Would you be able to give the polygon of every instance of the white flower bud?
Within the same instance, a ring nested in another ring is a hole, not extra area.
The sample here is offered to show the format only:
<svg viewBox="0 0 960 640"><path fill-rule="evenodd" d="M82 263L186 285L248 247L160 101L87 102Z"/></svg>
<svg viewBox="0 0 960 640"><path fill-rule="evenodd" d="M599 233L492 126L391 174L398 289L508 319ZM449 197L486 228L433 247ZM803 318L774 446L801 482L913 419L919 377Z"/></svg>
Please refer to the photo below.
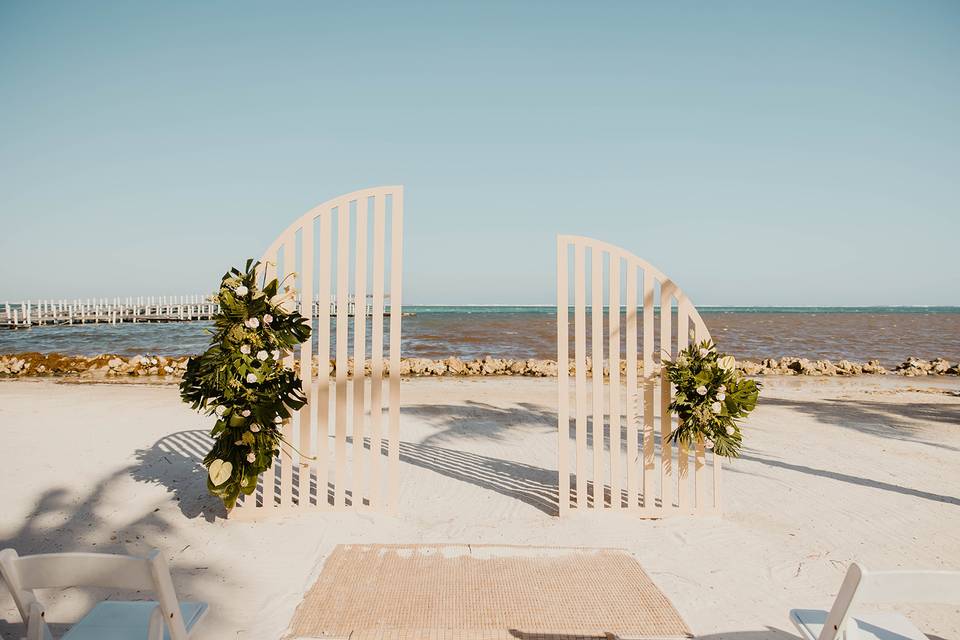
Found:
<svg viewBox="0 0 960 640"><path fill-rule="evenodd" d="M252 424L250 427L250 431L254 433L255 433L259 432L261 428L258 424Z"/></svg>
<svg viewBox="0 0 960 640"><path fill-rule="evenodd" d="M711 410L715 413L720 413L722 409L722 406L720 402L713 402L711 406Z"/></svg>
<svg viewBox="0 0 960 640"><path fill-rule="evenodd" d="M225 406L221 405L216 407L215 411L216 415L220 416L221 417L225 414L227 409Z"/></svg>
<svg viewBox="0 0 960 640"><path fill-rule="evenodd" d="M243 286L242 284L235 288L235 293L240 296L245 296L249 292L248 288L244 285Z"/></svg>
<svg viewBox="0 0 960 640"><path fill-rule="evenodd" d="M729 371L733 370L736 366L736 359L732 356L728 355L718 359L718 365L721 369L725 371Z"/></svg>
<svg viewBox="0 0 960 640"><path fill-rule="evenodd" d="M257 329L260 324L258 318L254 317L246 320L244 324L249 328L253 329Z"/></svg>
<svg viewBox="0 0 960 640"><path fill-rule="evenodd" d="M733 435L735 432L735 428L731 425L726 426L726 431L727 435Z"/></svg>
<svg viewBox="0 0 960 640"><path fill-rule="evenodd" d="M256 461L256 454L252 452L248 454L246 458L249 463L255 463Z"/></svg>
<svg viewBox="0 0 960 640"><path fill-rule="evenodd" d="M267 351L265 350L260 350L257 354L257 356L258 360L262 361L266 361L268 359L269 355Z"/></svg>
<svg viewBox="0 0 960 640"><path fill-rule="evenodd" d="M269 324L273 321L273 316L269 314L264 314L263 319L264 324Z"/></svg>
<svg viewBox="0 0 960 640"><path fill-rule="evenodd" d="M251 353L251 349L250 345L246 344L242 344L240 347L240 352L245 355L249 355Z"/></svg>
<svg viewBox="0 0 960 640"><path fill-rule="evenodd" d="M246 379L247 383L252 384L256 383L258 379L256 374L254 373L248 373L246 377Z"/></svg>
<svg viewBox="0 0 960 640"><path fill-rule="evenodd" d="M722 391L717 393L717 400L722 402L723 401L725 400L726 395Z"/></svg>
<svg viewBox="0 0 960 640"><path fill-rule="evenodd" d="M699 395L704 396L706 395L708 390L707 389L704 385L701 385L697 387L696 391Z"/></svg>
<svg viewBox="0 0 960 640"><path fill-rule="evenodd" d="M274 423L277 424L282 424L283 420L282 417L278 416L277 415L274 419Z"/></svg>
<svg viewBox="0 0 960 640"><path fill-rule="evenodd" d="M251 411L248 409L244 409L241 414L244 417L248 417L251 415Z"/></svg>

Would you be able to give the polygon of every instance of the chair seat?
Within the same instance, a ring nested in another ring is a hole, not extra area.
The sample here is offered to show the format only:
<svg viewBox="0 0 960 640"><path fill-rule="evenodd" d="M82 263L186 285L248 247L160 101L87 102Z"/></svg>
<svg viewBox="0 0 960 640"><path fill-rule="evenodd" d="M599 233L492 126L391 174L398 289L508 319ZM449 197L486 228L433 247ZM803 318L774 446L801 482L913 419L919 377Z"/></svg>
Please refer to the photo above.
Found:
<svg viewBox="0 0 960 640"><path fill-rule="evenodd" d="M928 640L927 636L920 631L905 617L899 613L889 612L890 613L859 614L851 616L848 624L856 624L859 633L855 637L861 640ZM792 620L806 640L817 640L829 613L822 610L791 610L790 615Z"/></svg>
<svg viewBox="0 0 960 640"><path fill-rule="evenodd" d="M98 604L63 636L62 640L147 640L150 615L157 603L150 601L125 602L121 601L105 601ZM207 604L198 602L182 602L179 607L188 631L202 619L207 610ZM169 640L169 633L165 628L164 639Z"/></svg>

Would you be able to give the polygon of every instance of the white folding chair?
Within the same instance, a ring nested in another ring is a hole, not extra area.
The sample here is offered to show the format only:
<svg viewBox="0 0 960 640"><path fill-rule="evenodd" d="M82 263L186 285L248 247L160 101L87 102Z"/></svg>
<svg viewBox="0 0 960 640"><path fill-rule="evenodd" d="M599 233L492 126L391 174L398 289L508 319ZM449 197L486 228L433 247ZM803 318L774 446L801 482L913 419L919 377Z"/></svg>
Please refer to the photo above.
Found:
<svg viewBox="0 0 960 640"><path fill-rule="evenodd" d="M854 563L849 568L830 611L798 609L790 611L791 619L805 640L929 640L926 636L901 614L893 612L872 613L852 615L852 611L858 603L884 604L907 603L960 603L960 571L907 571L903 570L871 572Z"/></svg>
<svg viewBox="0 0 960 640"><path fill-rule="evenodd" d="M27 640L53 640L45 618L45 611L32 590L43 588L93 587L135 591L154 591L158 601L101 601L65 634L61 640L128 640L134 638L149 640L187 640L192 629L206 614L207 604L198 602L178 602L167 564L158 550L154 550L145 558L121 555L86 553L57 553L20 556L12 549L4 549L0 554L0 573L7 584L27 629Z"/></svg>

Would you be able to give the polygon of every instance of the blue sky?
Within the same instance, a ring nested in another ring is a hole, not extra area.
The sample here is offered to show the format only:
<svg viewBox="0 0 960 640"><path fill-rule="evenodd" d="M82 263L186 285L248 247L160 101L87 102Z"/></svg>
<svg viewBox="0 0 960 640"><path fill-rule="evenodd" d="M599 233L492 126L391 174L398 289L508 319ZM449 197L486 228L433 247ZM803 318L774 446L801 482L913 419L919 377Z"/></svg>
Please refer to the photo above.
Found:
<svg viewBox="0 0 960 640"><path fill-rule="evenodd" d="M280 230L309 207L340 193L378 184L406 184L405 302L414 303L551 303L554 299L555 233L583 234L614 242L651 261L680 283L698 304L960 304L960 3L952 1L617 3L359 3L165 2L161 3L35 2L0 1L0 298L170 294L208 291L227 267L259 254Z"/></svg>

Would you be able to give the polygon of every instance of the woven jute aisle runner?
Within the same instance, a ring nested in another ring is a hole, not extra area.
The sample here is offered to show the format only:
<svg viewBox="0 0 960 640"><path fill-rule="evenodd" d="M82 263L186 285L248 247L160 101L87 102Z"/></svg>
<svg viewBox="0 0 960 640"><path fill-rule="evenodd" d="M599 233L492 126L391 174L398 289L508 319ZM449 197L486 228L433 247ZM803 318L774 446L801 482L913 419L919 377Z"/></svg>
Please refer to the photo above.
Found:
<svg viewBox="0 0 960 640"><path fill-rule="evenodd" d="M448 545L352 545L336 547L293 617L288 638L324 638L428 640L560 637L685 638L691 634L673 606L628 553L619 550L599 549Z"/></svg>

